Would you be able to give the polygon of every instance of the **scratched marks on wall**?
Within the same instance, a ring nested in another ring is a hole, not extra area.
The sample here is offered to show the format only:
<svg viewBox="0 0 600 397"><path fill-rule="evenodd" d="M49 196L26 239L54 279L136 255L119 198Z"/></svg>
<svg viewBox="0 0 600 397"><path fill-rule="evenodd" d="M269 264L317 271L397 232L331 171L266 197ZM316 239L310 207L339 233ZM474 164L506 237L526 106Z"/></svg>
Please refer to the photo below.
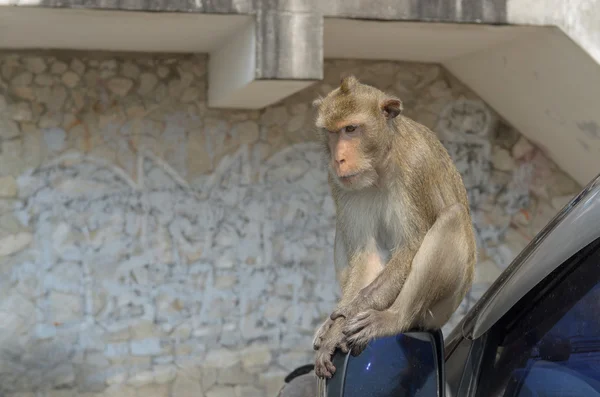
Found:
<svg viewBox="0 0 600 397"><path fill-rule="evenodd" d="M503 258L501 244L510 226L512 216L520 210L529 207L530 189L532 170L529 163L518 164L512 160L510 153L493 145L494 133L498 122L497 118L485 104L479 101L462 99L451 103L441 112L436 131L461 173L467 192L472 214L479 249L487 255L491 256L495 263L506 266L513 257ZM492 222L488 219L492 213L503 214Z"/></svg>
<svg viewBox="0 0 600 397"><path fill-rule="evenodd" d="M18 178L20 195L26 204L18 213L35 232L33 244L40 249L34 263L25 262L15 268L17 277L34 277L40 287L37 324L64 329L81 327L81 323L96 324L109 332L123 331L147 321L171 329L187 322L192 328L234 325L244 330L233 345L242 345L254 340L285 338L286 329L309 332L322 315L314 300L322 307L333 306L338 293L331 261L333 243L334 211L317 143L302 143L287 147L259 166L259 181L253 181L248 145L221 160L214 172L191 185L166 162L147 150L141 150L134 165L136 172L130 172L103 160L71 151ZM479 102L459 100L451 103L442 113L436 130L462 173L468 191L480 249L496 263L504 261L502 242L514 214L528 205L528 164L506 170L492 161L492 133L496 122L485 105ZM286 323L265 318L271 300L283 293ZM484 219L495 211L503 215L494 222ZM68 284L64 284L56 272L71 274ZM503 178L494 180L494 167L501 169ZM473 302L466 298L463 311ZM207 339L219 339L211 331Z"/></svg>
<svg viewBox="0 0 600 397"><path fill-rule="evenodd" d="M73 153L57 158L50 163L19 178L20 193L26 205L18 212L36 232L33 244L39 248L34 263L23 262L13 270L18 282L29 282L32 277L40 287L38 302L45 310L40 311L38 321L49 326L78 327L86 319L111 332L121 331L141 321L154 321L175 328L183 322L192 322L194 327L237 323L254 311L256 319L264 318L265 304L284 289L291 299L288 304L286 327L302 327L310 331L319 314L308 302L316 295L321 296L326 304L333 305L335 295L330 284L334 277L333 269L326 265L331 254L334 215L325 174L313 165L321 160L317 145L309 143L289 148L276 155L260 168L260 183L251 183L248 171L248 148L244 147L232 156L226 157L200 188L190 186L167 164L146 151L138 156L139 179L135 181L119 168L89 156ZM245 326L244 340L261 339L276 330L267 320L261 325ZM56 271L72 273L68 284L51 282ZM58 305L52 305L54 292L74 296ZM274 279L281 279L281 285L273 286Z"/></svg>

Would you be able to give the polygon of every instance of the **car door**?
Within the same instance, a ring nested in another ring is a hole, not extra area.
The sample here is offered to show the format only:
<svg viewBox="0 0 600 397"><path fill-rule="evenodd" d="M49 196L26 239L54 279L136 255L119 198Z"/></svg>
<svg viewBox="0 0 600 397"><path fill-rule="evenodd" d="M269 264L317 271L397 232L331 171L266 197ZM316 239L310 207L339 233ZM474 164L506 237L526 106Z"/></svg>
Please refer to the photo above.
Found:
<svg viewBox="0 0 600 397"><path fill-rule="evenodd" d="M581 250L553 272L528 293L484 335L473 342L473 346L480 345L480 360L477 366L465 365L465 371L471 371L473 376L472 387L464 388L457 396L489 397L573 397L577 396L588 397L600 396L600 238ZM473 361L477 354L471 346L469 360Z"/></svg>

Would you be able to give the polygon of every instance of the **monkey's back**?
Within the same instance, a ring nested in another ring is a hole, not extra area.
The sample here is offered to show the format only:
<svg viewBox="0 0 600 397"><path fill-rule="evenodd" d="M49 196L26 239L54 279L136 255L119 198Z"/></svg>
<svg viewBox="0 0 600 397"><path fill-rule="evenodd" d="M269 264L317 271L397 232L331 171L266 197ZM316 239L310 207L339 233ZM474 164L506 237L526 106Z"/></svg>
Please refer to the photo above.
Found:
<svg viewBox="0 0 600 397"><path fill-rule="evenodd" d="M403 163L400 167L403 171L401 176L403 187L408 191L408 195L414 206L420 209L423 215L433 223L439 212L445 208L455 203L463 204L468 210L467 192L460 174L448 152L434 132L427 127L405 116L401 116L397 121L397 127L400 133L395 141L396 158Z"/></svg>

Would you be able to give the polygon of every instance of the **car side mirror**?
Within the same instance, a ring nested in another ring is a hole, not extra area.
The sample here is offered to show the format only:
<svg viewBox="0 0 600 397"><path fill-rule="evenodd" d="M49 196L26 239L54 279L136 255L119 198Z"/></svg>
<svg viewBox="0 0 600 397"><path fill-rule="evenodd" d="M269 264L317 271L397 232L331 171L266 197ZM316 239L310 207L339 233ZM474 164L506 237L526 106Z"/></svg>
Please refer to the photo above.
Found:
<svg viewBox="0 0 600 397"><path fill-rule="evenodd" d="M433 396L444 397L445 393L443 337L440 330L435 331L405 333L373 340L361 354L355 357L349 353L344 354L337 350L332 360L336 370L333 378L326 380L318 379L317 397L428 397Z"/></svg>

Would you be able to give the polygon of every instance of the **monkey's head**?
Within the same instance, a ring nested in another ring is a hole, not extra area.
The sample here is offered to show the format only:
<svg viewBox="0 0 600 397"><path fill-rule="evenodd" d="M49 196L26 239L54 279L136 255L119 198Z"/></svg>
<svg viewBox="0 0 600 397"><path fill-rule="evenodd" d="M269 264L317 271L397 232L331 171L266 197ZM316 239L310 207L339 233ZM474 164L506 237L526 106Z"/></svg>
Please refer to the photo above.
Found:
<svg viewBox="0 0 600 397"><path fill-rule="evenodd" d="M340 187L346 190L359 190L375 185L379 179L378 170L386 159L394 134L397 133L394 120L402 111L402 102L397 98L389 96L374 87L360 83L353 75L342 79L340 87L333 90L325 97L316 99L312 104L317 110L316 127L329 160L329 172Z"/></svg>

